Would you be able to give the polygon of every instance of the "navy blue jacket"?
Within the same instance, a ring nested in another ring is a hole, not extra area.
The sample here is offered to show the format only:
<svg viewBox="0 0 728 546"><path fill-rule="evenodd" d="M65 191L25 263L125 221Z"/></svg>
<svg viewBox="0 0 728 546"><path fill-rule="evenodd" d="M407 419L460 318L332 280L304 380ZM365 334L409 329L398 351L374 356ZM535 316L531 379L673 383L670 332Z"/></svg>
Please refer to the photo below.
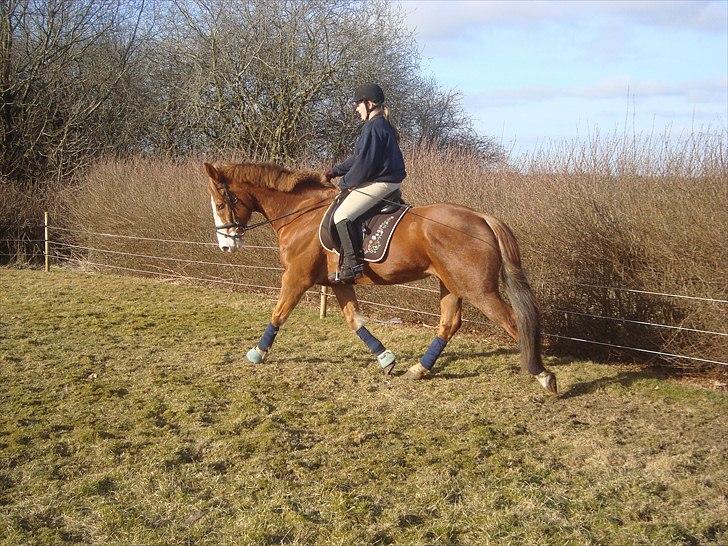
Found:
<svg viewBox="0 0 728 546"><path fill-rule="evenodd" d="M369 181L400 182L406 177L403 157L397 141L395 130L391 125L382 115L378 115L364 123L361 133L356 143L353 155L337 165L332 170L335 177L345 176L338 186L343 190L359 186Z"/></svg>

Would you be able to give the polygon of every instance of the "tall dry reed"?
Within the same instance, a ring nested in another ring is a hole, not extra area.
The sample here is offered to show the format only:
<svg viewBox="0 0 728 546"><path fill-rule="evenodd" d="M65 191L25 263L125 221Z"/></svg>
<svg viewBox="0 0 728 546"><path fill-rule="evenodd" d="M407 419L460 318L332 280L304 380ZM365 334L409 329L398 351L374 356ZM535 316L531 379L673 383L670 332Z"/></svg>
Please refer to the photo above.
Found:
<svg viewBox="0 0 728 546"><path fill-rule="evenodd" d="M648 138L596 137L590 142L562 143L510 165L486 165L475 156L428 146L406 148L408 177L403 187L406 199L415 204L449 201L494 214L512 226L519 240L529 277L540 299L546 333L727 362L725 337L626 322L653 323L712 331L725 329L725 304L647 294L638 291L728 299L725 244L728 231L726 150L723 139L699 134L658 146ZM184 161L138 158L98 162L80 185L64 196L68 222L79 230L211 243L215 241L205 176L199 159ZM215 247L116 239L78 233L78 246L139 254L260 267L278 267L277 252L251 248L242 255L224 255ZM77 249L77 255L91 262L163 273L222 279L248 284L278 286L279 271L168 261ZM360 298L403 308L416 308L435 314L439 311L436 293L377 287L360 291ZM548 337L552 350L604 355L605 346ZM250 232L247 244L274 245L275 237L269 227ZM394 314L436 325L437 316L422 316L370 307L371 312L383 318ZM466 308L465 317L477 322L486 320L475 309ZM434 281L419 284L436 290Z"/></svg>

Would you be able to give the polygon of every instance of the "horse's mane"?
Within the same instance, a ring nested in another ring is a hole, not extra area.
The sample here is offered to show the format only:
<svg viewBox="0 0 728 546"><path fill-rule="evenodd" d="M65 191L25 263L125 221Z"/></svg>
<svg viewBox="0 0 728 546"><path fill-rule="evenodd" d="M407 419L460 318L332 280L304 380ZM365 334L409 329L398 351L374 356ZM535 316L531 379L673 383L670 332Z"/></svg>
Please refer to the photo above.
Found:
<svg viewBox="0 0 728 546"><path fill-rule="evenodd" d="M229 163L216 166L230 182L247 183L256 186L269 188L284 192L291 192L297 187L306 183L327 188L334 186L326 181L318 172L303 170L293 171L287 168L271 163Z"/></svg>

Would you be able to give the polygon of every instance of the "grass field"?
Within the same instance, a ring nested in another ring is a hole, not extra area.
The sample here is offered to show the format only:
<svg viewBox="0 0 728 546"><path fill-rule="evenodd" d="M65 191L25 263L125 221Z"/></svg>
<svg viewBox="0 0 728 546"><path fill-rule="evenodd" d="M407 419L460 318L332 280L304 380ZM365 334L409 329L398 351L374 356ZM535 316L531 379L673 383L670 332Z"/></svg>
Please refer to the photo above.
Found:
<svg viewBox="0 0 728 546"><path fill-rule="evenodd" d="M543 544L726 544L728 540L728 398L725 394L659 377L640 367L598 365L587 361L547 358L547 364L557 373L562 393L558 399L545 396L534 381L517 373L518 357L513 348L462 335L449 345L432 380L415 383L381 375L360 341L346 329L339 314L320 321L314 308L300 307L284 326L266 364L252 367L243 357L268 324L271 298L134 278L59 270L49 273L1 269L0 278L0 543L116 543ZM400 356L399 374L414 362L432 338L432 330L410 326L372 323L369 328Z"/></svg>

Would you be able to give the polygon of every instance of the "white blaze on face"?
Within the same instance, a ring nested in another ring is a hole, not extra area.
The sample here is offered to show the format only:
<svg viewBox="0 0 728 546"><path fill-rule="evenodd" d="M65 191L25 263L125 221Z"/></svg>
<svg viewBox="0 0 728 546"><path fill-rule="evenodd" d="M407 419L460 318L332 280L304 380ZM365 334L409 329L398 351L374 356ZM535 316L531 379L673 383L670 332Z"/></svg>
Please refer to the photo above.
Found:
<svg viewBox="0 0 728 546"><path fill-rule="evenodd" d="M240 248L242 244L242 240L229 236L234 234L236 228L216 228L226 223L224 222L218 213L214 199L211 197L211 205L215 223L218 242L220 249L226 252L230 252L235 249Z"/></svg>

